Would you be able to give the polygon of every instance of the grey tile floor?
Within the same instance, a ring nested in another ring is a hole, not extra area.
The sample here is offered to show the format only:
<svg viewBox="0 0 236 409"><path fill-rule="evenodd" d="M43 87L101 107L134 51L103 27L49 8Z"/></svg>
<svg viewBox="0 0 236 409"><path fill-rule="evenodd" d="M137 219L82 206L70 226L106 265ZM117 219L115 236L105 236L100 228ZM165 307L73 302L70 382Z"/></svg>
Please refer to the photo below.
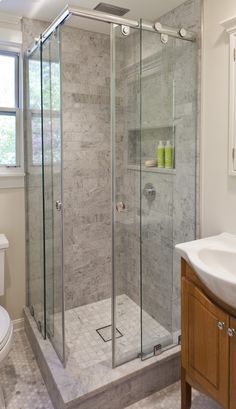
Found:
<svg viewBox="0 0 236 409"><path fill-rule="evenodd" d="M14 342L13 347L4 367L0 371L0 379L6 400L7 409L53 409L44 383L40 373L32 351L24 331L14 333ZM177 383L161 391L152 395L149 397L130 406L129 409L180 409L180 385ZM221 407L206 397L196 392L194 392L192 409L221 409Z"/></svg>
<svg viewBox="0 0 236 409"><path fill-rule="evenodd" d="M180 388L180 383L178 382L168 387L163 390L152 395L147 398L140 401L128 407L130 409L181 409ZM224 409L213 401L205 396L201 394L196 391L193 391L193 396L192 405L191 409Z"/></svg>
<svg viewBox="0 0 236 409"><path fill-rule="evenodd" d="M23 330L14 333L13 347L9 355L3 368L0 369L0 382L3 389L7 409L53 409L49 396L39 370L30 345L24 331Z"/></svg>
<svg viewBox="0 0 236 409"><path fill-rule="evenodd" d="M75 367L80 370L107 360L111 362L112 346L111 342L104 342L95 330L111 324L111 298L103 300L68 310L65 314L66 345L68 356L67 366L73 368ZM117 297L116 306L116 326L123 336L116 339L116 358L117 362L131 359L137 357L140 352L140 307L126 295L122 294ZM172 335L161 325L147 313L143 311L143 321L145 324L145 347L150 353L156 343L172 344ZM55 325L56 333L60 334L61 330L61 315L56 313L55 320Z"/></svg>

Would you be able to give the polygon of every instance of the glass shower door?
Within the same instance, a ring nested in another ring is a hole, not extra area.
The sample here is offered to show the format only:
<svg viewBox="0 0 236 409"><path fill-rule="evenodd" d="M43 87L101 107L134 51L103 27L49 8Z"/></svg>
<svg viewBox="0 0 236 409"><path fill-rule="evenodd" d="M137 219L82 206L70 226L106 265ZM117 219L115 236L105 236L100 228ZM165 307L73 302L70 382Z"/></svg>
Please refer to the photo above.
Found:
<svg viewBox="0 0 236 409"><path fill-rule="evenodd" d="M26 205L27 227L26 231L27 245L28 249L27 254L28 286L28 303L31 314L34 318L41 333L45 338L45 311L44 307L45 303L44 272L44 225L43 208L42 147L41 101L41 68L40 45L36 49L25 62L26 105L26 128L25 149L26 191Z"/></svg>
<svg viewBox="0 0 236 409"><path fill-rule="evenodd" d="M141 298L142 302L141 319L142 360L159 352L173 343L172 330L172 304L173 282L173 190L175 173L174 164L174 156L169 168L165 167L164 148L167 144L175 146L174 108L173 102L174 94L173 59L174 41L171 37L165 45L162 41L158 33L142 30L141 39L141 98L142 102L141 125L141 181L140 185L141 205L141 252L142 256L141 277ZM153 161L153 167L148 165L148 161ZM158 144L160 154L158 159L157 154Z"/></svg>
<svg viewBox="0 0 236 409"><path fill-rule="evenodd" d="M42 93L43 113L42 117L43 129L43 158L44 180L44 203L45 225L45 261L46 307L46 329L47 335L51 340L61 360L65 361L64 342L64 305L63 282L63 222L62 189L62 144L61 121L61 90L60 67L60 33L57 29L42 45Z"/></svg>
<svg viewBox="0 0 236 409"><path fill-rule="evenodd" d="M113 25L111 30L112 70L112 158L113 170L112 174L113 192L113 309L113 367L139 356L140 352L140 29L131 29L128 36L123 35L120 26Z"/></svg>

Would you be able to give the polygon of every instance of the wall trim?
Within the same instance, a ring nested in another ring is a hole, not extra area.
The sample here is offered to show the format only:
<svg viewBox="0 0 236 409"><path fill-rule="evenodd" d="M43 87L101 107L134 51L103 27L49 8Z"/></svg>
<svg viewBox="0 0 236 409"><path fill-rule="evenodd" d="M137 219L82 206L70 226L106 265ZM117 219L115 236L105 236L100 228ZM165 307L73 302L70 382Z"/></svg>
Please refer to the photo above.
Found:
<svg viewBox="0 0 236 409"><path fill-rule="evenodd" d="M20 318L20 319L13 320L13 326L14 332L24 329L24 318Z"/></svg>
<svg viewBox="0 0 236 409"><path fill-rule="evenodd" d="M0 12L0 23L2 23L14 25L19 25L21 21L22 17L22 16Z"/></svg>
<svg viewBox="0 0 236 409"><path fill-rule="evenodd" d="M202 0L201 3L201 57L200 68L201 72L200 85L199 83L200 89L200 107L199 111L200 115L200 132L199 155L199 185L200 183L199 190L199 224L200 222L199 229L199 238L204 238L204 198L205 200L204 193L204 175L205 173L203 156L204 154L203 139L204 141L204 122L205 118L204 113L204 106L205 98L204 100L205 84L205 70L204 72L205 64L205 49L204 45L205 23L205 15L204 0Z"/></svg>
<svg viewBox="0 0 236 409"><path fill-rule="evenodd" d="M2 175L0 172L0 189L15 188L24 188L25 185L24 174L18 174L20 175L15 174L7 175Z"/></svg>
<svg viewBox="0 0 236 409"><path fill-rule="evenodd" d="M225 20L220 22L220 26L221 24L226 30L229 34L230 34L236 31L236 16L232 16L234 17L231 17Z"/></svg>

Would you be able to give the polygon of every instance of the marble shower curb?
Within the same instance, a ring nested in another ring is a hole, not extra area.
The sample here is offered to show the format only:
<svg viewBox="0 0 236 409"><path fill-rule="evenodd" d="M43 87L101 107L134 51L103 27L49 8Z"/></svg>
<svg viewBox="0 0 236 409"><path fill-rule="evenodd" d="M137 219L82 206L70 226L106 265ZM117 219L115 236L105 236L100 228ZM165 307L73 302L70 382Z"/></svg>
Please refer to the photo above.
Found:
<svg viewBox="0 0 236 409"><path fill-rule="evenodd" d="M51 399L55 409L89 409L93 408L100 409L122 409L164 388L180 379L180 347L176 347L159 355L143 362L138 359L134 360L114 369L108 368L108 371L112 371L113 379L96 389L90 391L88 384L87 391L80 379L75 379L63 366L59 360L49 340L44 340L39 333L35 322L26 307L24 311L25 319L25 328L27 336L31 345ZM89 384L89 377L87 380Z"/></svg>

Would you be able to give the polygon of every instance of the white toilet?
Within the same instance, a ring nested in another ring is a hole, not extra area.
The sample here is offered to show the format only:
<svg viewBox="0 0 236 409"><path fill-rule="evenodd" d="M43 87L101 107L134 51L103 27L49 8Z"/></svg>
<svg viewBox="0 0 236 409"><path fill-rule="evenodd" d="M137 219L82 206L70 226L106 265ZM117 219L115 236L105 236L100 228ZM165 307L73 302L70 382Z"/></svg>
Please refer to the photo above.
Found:
<svg viewBox="0 0 236 409"><path fill-rule="evenodd" d="M0 372L5 360L9 353L12 345L13 337L13 325L8 313L0 304ZM9 242L4 234L0 234L0 296L4 295L4 263L5 251L9 246ZM0 409L5 408L4 400L2 390L0 384ZM0 378L1 380L1 375Z"/></svg>

